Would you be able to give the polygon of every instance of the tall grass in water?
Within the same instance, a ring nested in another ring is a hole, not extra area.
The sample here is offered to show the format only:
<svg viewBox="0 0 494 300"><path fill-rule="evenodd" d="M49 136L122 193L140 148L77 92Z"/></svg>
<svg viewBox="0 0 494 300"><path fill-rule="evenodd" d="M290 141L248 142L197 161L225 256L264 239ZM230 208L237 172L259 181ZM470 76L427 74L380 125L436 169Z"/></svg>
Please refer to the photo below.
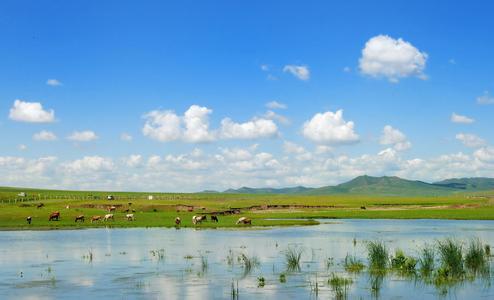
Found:
<svg viewBox="0 0 494 300"><path fill-rule="evenodd" d="M488 261L488 257L485 251L485 247L479 239L472 239L470 242L465 255L465 265L468 270L474 275L479 274L485 274L489 272Z"/></svg>
<svg viewBox="0 0 494 300"><path fill-rule="evenodd" d="M395 255L391 258L391 265L393 269L397 271L402 275L407 275L407 276L415 274L415 269L417 262L418 261L414 258L409 256L406 256L404 252L402 250L398 249L395 251Z"/></svg>
<svg viewBox="0 0 494 300"><path fill-rule="evenodd" d="M285 256L287 268L290 271L300 271L300 262L303 251L303 249L295 247L288 247L285 251Z"/></svg>
<svg viewBox="0 0 494 300"><path fill-rule="evenodd" d="M347 297L348 287L353 283L351 279L342 277L334 273L332 273L328 281L329 286L330 285L331 289L334 293L336 299L346 299Z"/></svg>
<svg viewBox="0 0 494 300"><path fill-rule="evenodd" d="M344 266L345 271L352 273L358 273L362 271L365 267L363 263L356 257L349 254L347 254L344 260L343 266Z"/></svg>
<svg viewBox="0 0 494 300"><path fill-rule="evenodd" d="M253 269L259 265L259 261L257 257L255 256L250 257L243 253L241 254L240 254L238 258L238 262L243 266L244 270L244 276L248 275L252 270Z"/></svg>
<svg viewBox="0 0 494 300"><path fill-rule="evenodd" d="M420 256L418 260L420 268L420 272L422 276L426 277L430 277L434 269L435 252L433 247L429 245L425 245L421 250L420 252Z"/></svg>
<svg viewBox="0 0 494 300"><path fill-rule="evenodd" d="M462 251L462 244L458 241L449 238L442 241L438 241L437 244L438 251L441 264L441 267L438 271L438 275L442 277L458 279L462 277L465 273L464 268L464 261Z"/></svg>
<svg viewBox="0 0 494 300"><path fill-rule="evenodd" d="M387 268L389 261L389 256L388 251L384 242L380 241L371 241L367 243L367 244L369 267L372 271L383 271Z"/></svg>

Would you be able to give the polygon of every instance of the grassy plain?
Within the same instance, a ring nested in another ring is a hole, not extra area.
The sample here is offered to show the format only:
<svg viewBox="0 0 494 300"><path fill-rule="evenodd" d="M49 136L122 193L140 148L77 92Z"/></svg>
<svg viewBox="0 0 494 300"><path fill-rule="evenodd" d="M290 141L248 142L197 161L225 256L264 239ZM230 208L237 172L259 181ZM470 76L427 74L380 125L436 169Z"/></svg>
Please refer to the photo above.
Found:
<svg viewBox="0 0 494 300"><path fill-rule="evenodd" d="M461 219L494 220L494 191L472 194L455 194L446 196L426 197L395 197L344 195L278 195L266 194L262 195L197 193L193 194L76 191L39 190L13 188L0 188L0 230L47 229L105 227L175 227L174 220L178 215L182 220L182 227L214 228L241 227L234 223L241 216L251 217L253 226L274 226L313 225L319 223L313 219L335 218L427 219ZM207 222L194 226L191 221L193 215L216 213L230 210L237 210L238 214L220 215L218 223ZM96 215L105 216L108 206L116 206L115 221L90 223L90 217ZM61 211L61 221L48 221L48 215L53 211ZM125 220L125 209L134 210L135 221ZM85 223L74 223L74 217L83 214L86 218ZM31 216L33 220L32 225L27 225L26 216ZM26 192L27 196L23 197L17 196L21 192ZM113 195L115 200L107 200L107 195ZM45 204L42 208L36 208L39 203ZM150 201L149 195L154 196Z"/></svg>

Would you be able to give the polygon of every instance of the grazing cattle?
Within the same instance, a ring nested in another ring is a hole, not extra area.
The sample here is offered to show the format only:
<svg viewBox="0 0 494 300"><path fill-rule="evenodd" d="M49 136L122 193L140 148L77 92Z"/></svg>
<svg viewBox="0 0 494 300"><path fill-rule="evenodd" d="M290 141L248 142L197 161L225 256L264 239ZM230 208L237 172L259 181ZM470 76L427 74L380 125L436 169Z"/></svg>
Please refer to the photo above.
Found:
<svg viewBox="0 0 494 300"><path fill-rule="evenodd" d="M79 222L77 221L84 222L85 220L85 219L84 215L79 215L75 217L75 222Z"/></svg>
<svg viewBox="0 0 494 300"><path fill-rule="evenodd" d="M126 217L127 220L130 221L134 221L135 220L134 215L135 214L127 214Z"/></svg>
<svg viewBox="0 0 494 300"><path fill-rule="evenodd" d="M177 225L178 227L181 223L181 218L180 217L176 217L175 220L176 227Z"/></svg>
<svg viewBox="0 0 494 300"><path fill-rule="evenodd" d="M60 217L60 212L58 211L54 211L56 212L52 212L49 216L49 221L53 221L54 220L58 221Z"/></svg>
<svg viewBox="0 0 494 300"><path fill-rule="evenodd" d="M214 222L216 222L217 224L218 220L218 217L214 215L211 216L211 221Z"/></svg>
<svg viewBox="0 0 494 300"><path fill-rule="evenodd" d="M111 206L109 207L108 208L108 212L113 212L117 209L116 208L115 206Z"/></svg>
<svg viewBox="0 0 494 300"><path fill-rule="evenodd" d="M108 221L110 220L114 221L114 215L112 214L106 214L104 217L104 221Z"/></svg>
<svg viewBox="0 0 494 300"><path fill-rule="evenodd" d="M187 210L189 212L193 212L193 207L188 207Z"/></svg>
<svg viewBox="0 0 494 300"><path fill-rule="evenodd" d="M359 207L363 210L366 210L366 207L364 206Z"/></svg>
<svg viewBox="0 0 494 300"><path fill-rule="evenodd" d="M207 221L207 217L204 215L200 216L194 216L192 217L192 221L194 225L202 223L202 221Z"/></svg>
<svg viewBox="0 0 494 300"><path fill-rule="evenodd" d="M129 209L126 209L122 211L125 213L129 213Z"/></svg>
<svg viewBox="0 0 494 300"><path fill-rule="evenodd" d="M27 223L30 224L31 224L32 220L32 217L30 216L29 215L26 219Z"/></svg>
<svg viewBox="0 0 494 300"><path fill-rule="evenodd" d="M37 208L40 209L40 208L44 207L44 203L39 203L38 205L37 203Z"/></svg>
<svg viewBox="0 0 494 300"><path fill-rule="evenodd" d="M245 217L241 217L241 219L240 217L236 223L237 225L240 224L246 224L251 225L252 223L251 219Z"/></svg>
<svg viewBox="0 0 494 300"><path fill-rule="evenodd" d="M101 220L101 216L92 216L91 220L91 224L92 223L96 221L100 221Z"/></svg>

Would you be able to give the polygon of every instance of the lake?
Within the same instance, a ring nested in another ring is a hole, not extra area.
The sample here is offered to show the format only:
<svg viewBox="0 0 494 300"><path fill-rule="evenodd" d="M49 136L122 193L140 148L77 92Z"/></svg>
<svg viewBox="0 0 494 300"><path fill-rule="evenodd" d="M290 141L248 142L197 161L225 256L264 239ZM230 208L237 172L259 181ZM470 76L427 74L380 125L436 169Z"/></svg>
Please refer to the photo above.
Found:
<svg viewBox="0 0 494 300"><path fill-rule="evenodd" d="M328 284L328 277L333 273L352 279L346 292L349 299L369 298L396 299L434 299L438 298L457 299L494 299L493 278L473 279L445 288L401 276L392 272L384 276L378 290L371 289L372 277L365 270L360 274L345 273L342 262L347 254L354 255L366 263L366 240L383 240L392 254L398 248L413 256L418 256L418 252L425 243L434 244L436 240L451 237L464 241L466 246L471 238L480 238L483 242L494 246L494 221L413 220L320 220L322 224L315 226L274 228L254 230L172 229L159 228L64 230L42 231L0 231L0 299L52 299L73 298L102 299L224 299L232 298L232 283L238 291L238 299L325 299L335 297L335 292ZM303 250L299 270L287 270L284 253L289 248ZM258 261L249 272L239 257L243 254L254 261ZM260 277L264 277L264 286L260 286ZM284 275L284 280L280 280L280 274Z"/></svg>

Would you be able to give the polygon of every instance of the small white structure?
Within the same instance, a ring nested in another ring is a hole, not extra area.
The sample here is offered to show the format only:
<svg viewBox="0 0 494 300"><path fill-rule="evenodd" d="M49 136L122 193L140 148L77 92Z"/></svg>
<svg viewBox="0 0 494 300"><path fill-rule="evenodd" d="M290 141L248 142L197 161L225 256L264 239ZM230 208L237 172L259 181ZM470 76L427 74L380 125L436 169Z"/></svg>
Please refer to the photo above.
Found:
<svg viewBox="0 0 494 300"><path fill-rule="evenodd" d="M154 196L153 198L153 195L148 195L148 200L153 200Z"/></svg>
<svg viewBox="0 0 494 300"><path fill-rule="evenodd" d="M25 197L28 195L24 192L21 192L17 195L20 197Z"/></svg>
<svg viewBox="0 0 494 300"><path fill-rule="evenodd" d="M114 196L112 195L108 195L107 198L107 200L114 200Z"/></svg>

